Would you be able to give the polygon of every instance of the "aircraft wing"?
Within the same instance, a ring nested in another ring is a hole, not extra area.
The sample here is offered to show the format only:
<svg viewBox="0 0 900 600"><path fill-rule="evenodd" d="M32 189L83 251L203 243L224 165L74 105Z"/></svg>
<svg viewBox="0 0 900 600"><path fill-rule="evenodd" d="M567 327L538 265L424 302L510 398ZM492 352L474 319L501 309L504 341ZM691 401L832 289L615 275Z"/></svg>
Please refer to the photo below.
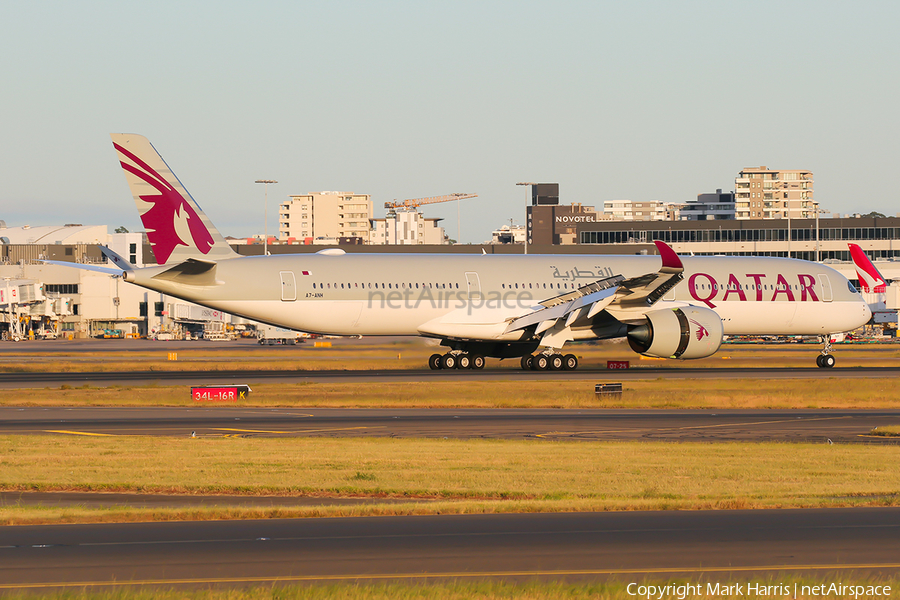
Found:
<svg viewBox="0 0 900 600"><path fill-rule="evenodd" d="M604 309L633 311L651 307L683 279L683 265L675 252L664 242L656 241L662 260L660 271L626 279L620 275L601 279L567 293L542 301L534 311L510 320L505 333L523 329L536 324L535 334L553 329L564 330L577 321L584 319L588 320Z"/></svg>
<svg viewBox="0 0 900 600"><path fill-rule="evenodd" d="M662 266L658 272L635 277L622 281L615 299L611 304L615 308L644 308L652 306L683 279L683 264L675 252L665 242L655 241L662 260Z"/></svg>
<svg viewBox="0 0 900 600"><path fill-rule="evenodd" d="M558 320L565 317L567 321L576 319L583 309L588 308L588 317L592 317L598 312L607 306L614 300L619 290L618 286L625 280L621 275L602 279L562 295L551 298L540 303L541 308L537 308L533 311L510 321L505 333L523 329L540 322L536 330L537 334L552 326Z"/></svg>

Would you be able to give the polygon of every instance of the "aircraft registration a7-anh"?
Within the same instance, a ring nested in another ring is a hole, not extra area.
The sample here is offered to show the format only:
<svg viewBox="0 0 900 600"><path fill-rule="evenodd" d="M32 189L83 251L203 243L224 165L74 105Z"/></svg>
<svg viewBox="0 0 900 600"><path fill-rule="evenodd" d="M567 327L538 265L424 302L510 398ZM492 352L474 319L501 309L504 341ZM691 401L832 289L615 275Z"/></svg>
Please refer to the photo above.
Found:
<svg viewBox="0 0 900 600"><path fill-rule="evenodd" d="M749 257L679 257L667 244L656 242L660 256L536 255L352 254L333 248L313 254L242 257L234 252L147 139L135 134L112 134L112 139L159 266L135 269L116 254L104 249L125 281L198 304L268 324L317 334L419 336L437 339L450 350L429 358L432 369L484 368L485 357L520 358L523 369L576 369L577 357L561 353L568 341L625 338L634 351L649 356L686 359L708 357L718 350L725 334L819 335L826 341L818 366L834 366L828 335L855 329L870 320L870 308L846 278L827 266L794 259Z"/></svg>

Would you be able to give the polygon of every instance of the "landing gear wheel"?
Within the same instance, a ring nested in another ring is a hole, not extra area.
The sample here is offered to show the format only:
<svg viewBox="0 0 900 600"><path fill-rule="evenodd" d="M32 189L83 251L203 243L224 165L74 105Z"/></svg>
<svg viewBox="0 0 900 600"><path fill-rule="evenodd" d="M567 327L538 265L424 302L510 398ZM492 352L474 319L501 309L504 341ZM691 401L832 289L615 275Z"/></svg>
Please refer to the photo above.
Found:
<svg viewBox="0 0 900 600"><path fill-rule="evenodd" d="M573 370L577 369L578 364L578 360L576 356L572 354L564 355L563 362L563 370Z"/></svg>
<svg viewBox="0 0 900 600"><path fill-rule="evenodd" d="M554 354L549 357L549 369L555 371L563 369L564 365L564 360L562 354Z"/></svg>
<svg viewBox="0 0 900 600"><path fill-rule="evenodd" d="M485 364L485 357L477 354L471 357L471 368L476 370L480 370L484 368Z"/></svg>
<svg viewBox="0 0 900 600"><path fill-rule="evenodd" d="M429 357L428 364L431 370L438 370L442 369L442 355L438 354L434 354Z"/></svg>
<svg viewBox="0 0 900 600"><path fill-rule="evenodd" d="M817 357L816 361L819 368L832 368L835 364L836 361L833 355L831 355L833 344L829 335L824 338L824 347L821 354Z"/></svg>
<svg viewBox="0 0 900 600"><path fill-rule="evenodd" d="M465 353L458 355L458 364L457 369L471 369L471 359L469 355Z"/></svg>
<svg viewBox="0 0 900 600"><path fill-rule="evenodd" d="M531 370L532 368L533 355L526 355L521 358L520 366L524 370Z"/></svg>
<svg viewBox="0 0 900 600"><path fill-rule="evenodd" d="M458 361L456 356L452 354L446 354L441 357L441 365L442 369L453 369L457 368Z"/></svg>
<svg viewBox="0 0 900 600"><path fill-rule="evenodd" d="M544 371L548 369L550 364L550 361L547 355L540 354L533 357L531 364L532 370L539 371Z"/></svg>

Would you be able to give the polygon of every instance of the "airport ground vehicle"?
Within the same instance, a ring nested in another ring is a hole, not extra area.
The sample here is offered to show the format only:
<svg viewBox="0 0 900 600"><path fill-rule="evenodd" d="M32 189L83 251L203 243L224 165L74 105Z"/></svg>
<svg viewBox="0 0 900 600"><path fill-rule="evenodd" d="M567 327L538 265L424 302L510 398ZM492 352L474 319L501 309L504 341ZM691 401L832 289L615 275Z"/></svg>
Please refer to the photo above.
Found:
<svg viewBox="0 0 900 600"><path fill-rule="evenodd" d="M303 343L304 339L304 334L290 329L268 325L260 325L257 329L257 337L259 345L294 345Z"/></svg>

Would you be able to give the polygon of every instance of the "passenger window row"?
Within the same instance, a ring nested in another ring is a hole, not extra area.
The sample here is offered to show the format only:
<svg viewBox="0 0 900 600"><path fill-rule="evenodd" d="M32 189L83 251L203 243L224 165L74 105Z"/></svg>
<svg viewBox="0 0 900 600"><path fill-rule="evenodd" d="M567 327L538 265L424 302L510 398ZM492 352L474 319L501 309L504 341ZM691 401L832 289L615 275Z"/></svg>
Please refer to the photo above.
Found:
<svg viewBox="0 0 900 600"><path fill-rule="evenodd" d="M386 283L360 283L312 283L313 289L394 289L460 289L459 283Z"/></svg>

